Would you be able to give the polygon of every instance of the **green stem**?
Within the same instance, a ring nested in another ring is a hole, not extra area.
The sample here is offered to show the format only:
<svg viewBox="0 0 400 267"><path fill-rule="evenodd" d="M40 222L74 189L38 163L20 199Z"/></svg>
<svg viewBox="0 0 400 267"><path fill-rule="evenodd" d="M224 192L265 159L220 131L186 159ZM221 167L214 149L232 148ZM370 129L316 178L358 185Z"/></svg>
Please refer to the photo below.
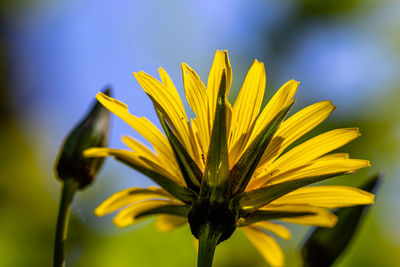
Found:
<svg viewBox="0 0 400 267"><path fill-rule="evenodd" d="M218 243L221 233L215 231L211 228L209 224L202 229L202 231L199 236L199 241L198 262L197 267L210 267L212 266L215 249Z"/></svg>
<svg viewBox="0 0 400 267"><path fill-rule="evenodd" d="M67 238L68 226L69 221L70 207L75 193L78 187L78 183L72 179L65 179L62 189L62 193L60 202L57 225L56 231L54 253L54 267L61 267L65 266L64 257L64 248L65 242Z"/></svg>

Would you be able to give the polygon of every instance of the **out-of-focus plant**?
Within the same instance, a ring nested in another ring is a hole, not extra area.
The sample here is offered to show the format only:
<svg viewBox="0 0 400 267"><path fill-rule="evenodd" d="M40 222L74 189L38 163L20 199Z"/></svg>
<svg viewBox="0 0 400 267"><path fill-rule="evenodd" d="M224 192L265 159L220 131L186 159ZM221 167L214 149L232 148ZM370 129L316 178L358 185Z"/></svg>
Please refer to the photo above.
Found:
<svg viewBox="0 0 400 267"><path fill-rule="evenodd" d="M82 190L94 182L96 176L104 161L104 158L85 158L82 153L86 149L93 147L103 147L107 145L109 133L109 111L96 101L93 105L89 113L84 118L71 132L67 137L60 151L60 154L55 166L56 176L61 180L62 184L61 197L57 225L54 252L54 267L64 266L64 245L67 238L67 233L70 209L73 198L77 190ZM110 96L112 90L106 89L103 94Z"/></svg>
<svg viewBox="0 0 400 267"><path fill-rule="evenodd" d="M346 248L352 239L355 233L362 223L369 206L357 206L338 209L335 213L339 220L337 224L332 228L328 228L316 227L311 233L301 249L304 265L306 267L331 266ZM381 179L380 175L378 174L369 179L366 183L361 186L360 188L366 191L375 193Z"/></svg>

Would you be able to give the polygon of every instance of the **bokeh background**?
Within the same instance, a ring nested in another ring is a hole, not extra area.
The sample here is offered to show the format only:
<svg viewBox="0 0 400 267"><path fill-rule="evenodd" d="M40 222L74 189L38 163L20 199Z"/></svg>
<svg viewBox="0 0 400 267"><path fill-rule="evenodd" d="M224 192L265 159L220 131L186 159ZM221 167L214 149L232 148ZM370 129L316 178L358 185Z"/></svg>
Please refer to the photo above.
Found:
<svg viewBox="0 0 400 267"><path fill-rule="evenodd" d="M330 99L339 107L327 120L307 137L338 127L359 126L363 136L341 150L350 152L352 157L370 159L373 166L354 175L333 179L333 183L360 185L368 176L380 171L384 176L376 201L347 251L334 266L400 266L400 193L399 165L400 139L400 65L400 2L387 0L346 0L326 1L310 0L288 1L176 1L12 0L1 0L0 6L0 266L51 266L55 223L60 186L54 177L53 166L64 137L84 114L97 91L108 85L113 87L115 97L127 103L134 114L157 121L150 102L133 77L132 71L143 70L155 76L160 65L168 71L183 96L180 65L184 60L206 81L215 49L228 49L234 74L234 82L229 99L233 101L251 63L255 58L266 63L267 75L266 101L286 81L293 78L301 82L295 110L317 101ZM77 196L73 204L68 247L68 266L195 266L196 254L188 226L165 234L157 232L152 220L121 230L111 224L112 216L96 218L92 210L112 193L126 187L152 185L147 178L109 158L95 184ZM214 266L265 266L263 259L240 232L236 231L232 238L218 247ZM299 251L303 240L310 228L290 225L294 238L290 241L279 241L285 251L288 266L302 266ZM113 115L110 146L122 147L120 138L124 133L141 138Z"/></svg>

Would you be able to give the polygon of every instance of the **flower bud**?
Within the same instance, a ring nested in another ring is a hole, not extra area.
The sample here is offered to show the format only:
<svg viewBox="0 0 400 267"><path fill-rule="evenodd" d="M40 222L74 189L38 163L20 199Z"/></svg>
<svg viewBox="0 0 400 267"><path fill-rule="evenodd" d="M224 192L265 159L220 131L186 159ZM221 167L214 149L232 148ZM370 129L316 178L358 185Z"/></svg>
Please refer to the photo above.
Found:
<svg viewBox="0 0 400 267"><path fill-rule="evenodd" d="M77 182L79 188L83 188L90 184L94 181L96 175L104 161L104 158L85 158L82 153L86 149L93 147L102 147L107 146L109 134L109 111L96 101L88 114L70 133L65 140L60 152L58 159L55 166L55 170L61 180L71 179ZM103 92L110 97L111 94L111 89L107 89Z"/></svg>

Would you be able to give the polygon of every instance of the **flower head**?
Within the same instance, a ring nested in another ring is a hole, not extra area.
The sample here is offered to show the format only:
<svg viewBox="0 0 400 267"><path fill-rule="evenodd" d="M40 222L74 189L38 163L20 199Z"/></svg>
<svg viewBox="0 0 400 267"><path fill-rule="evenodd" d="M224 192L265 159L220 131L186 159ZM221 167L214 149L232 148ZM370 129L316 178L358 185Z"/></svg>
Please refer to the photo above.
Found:
<svg viewBox="0 0 400 267"><path fill-rule="evenodd" d="M186 98L196 117L188 120L183 104L173 83L165 71L160 68L161 81L141 71L133 74L152 101L166 135L145 118L132 115L125 104L101 93L96 98L107 108L122 119L152 144L154 151L131 137L124 136L122 140L130 149L93 148L85 151L86 157L99 157L112 156L146 175L161 187L129 188L112 195L96 209L95 213L100 216L119 210L113 222L121 228L136 223L140 218L158 214L158 227L162 230L168 230L189 222L193 235L200 240L199 261L202 248L202 239L207 246L214 246L226 239L239 227L270 264L274 266L283 266L283 255L277 243L268 233L272 232L285 239L290 239L290 232L283 226L270 220L278 220L300 224L332 227L338 219L327 209L373 203L374 195L355 188L340 186L306 186L331 177L349 173L369 165L368 160L352 159L345 153L330 153L361 135L357 128L336 129L317 136L284 153L291 144L325 120L335 108L330 101L319 102L303 109L288 118L287 115L295 101L293 99L299 83L293 80L288 81L279 89L262 110L262 104L266 82L264 64L255 60L248 73L237 98L233 106L227 99L232 82L232 71L226 51L217 51L214 59L206 86L189 66L182 62L182 74Z"/></svg>

